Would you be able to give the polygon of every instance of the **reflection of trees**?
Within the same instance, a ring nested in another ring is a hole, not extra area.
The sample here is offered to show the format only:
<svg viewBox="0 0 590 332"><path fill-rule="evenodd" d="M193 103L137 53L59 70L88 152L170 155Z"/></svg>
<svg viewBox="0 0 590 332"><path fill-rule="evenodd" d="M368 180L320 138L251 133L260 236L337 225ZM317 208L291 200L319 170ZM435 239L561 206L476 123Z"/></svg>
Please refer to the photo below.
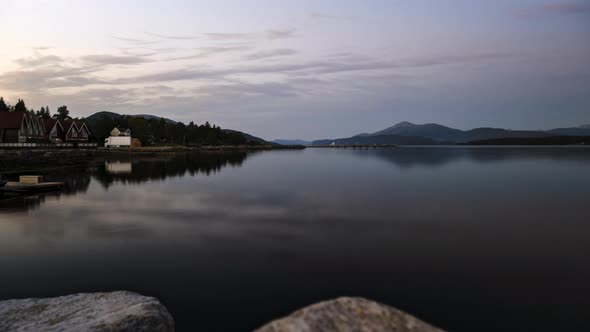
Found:
<svg viewBox="0 0 590 332"><path fill-rule="evenodd" d="M100 182L106 189L116 182L125 183L139 183L151 180L162 180L169 177L181 177L187 174L192 176L200 174L210 175L220 171L223 168L229 166L241 166L248 153L236 151L219 153L213 152L200 152L175 154L168 158L144 158L125 160L117 159L109 160L109 162L131 162L131 172L113 172L105 165L99 165L93 174L97 181Z"/></svg>
<svg viewBox="0 0 590 332"><path fill-rule="evenodd" d="M16 196L12 195L0 198L0 213L7 212L29 211L38 207L51 197L58 198L63 195L68 196L87 191L91 181L91 175L106 188L117 182L124 183L139 183L151 180L164 179L171 177L180 177L188 174L192 176L200 174L210 175L219 172L222 168L230 166L236 167L241 166L247 156L248 152L210 152L180 153L165 157L158 156L154 157L140 157L132 155L116 158L109 158L106 163L88 164L73 168L62 168L49 171L44 175L45 181L56 182L64 182L64 191L38 193L31 195ZM105 165L112 163L131 164L130 172L114 172ZM19 176L15 175L6 179L17 181Z"/></svg>

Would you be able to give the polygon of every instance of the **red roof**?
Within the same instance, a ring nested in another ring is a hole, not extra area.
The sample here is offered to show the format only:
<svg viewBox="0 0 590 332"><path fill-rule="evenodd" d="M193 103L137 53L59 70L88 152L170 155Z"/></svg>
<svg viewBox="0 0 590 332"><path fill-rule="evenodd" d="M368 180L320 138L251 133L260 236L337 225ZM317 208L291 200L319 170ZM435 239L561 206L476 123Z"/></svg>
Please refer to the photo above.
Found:
<svg viewBox="0 0 590 332"><path fill-rule="evenodd" d="M0 112L0 129L20 129L22 125L23 121L23 119L26 114L25 112Z"/></svg>
<svg viewBox="0 0 590 332"><path fill-rule="evenodd" d="M57 120L55 119L44 119L42 120L45 128L45 134L49 134L57 122Z"/></svg>
<svg viewBox="0 0 590 332"><path fill-rule="evenodd" d="M76 122L72 120L62 120L61 123L66 133L70 130L71 126Z"/></svg>

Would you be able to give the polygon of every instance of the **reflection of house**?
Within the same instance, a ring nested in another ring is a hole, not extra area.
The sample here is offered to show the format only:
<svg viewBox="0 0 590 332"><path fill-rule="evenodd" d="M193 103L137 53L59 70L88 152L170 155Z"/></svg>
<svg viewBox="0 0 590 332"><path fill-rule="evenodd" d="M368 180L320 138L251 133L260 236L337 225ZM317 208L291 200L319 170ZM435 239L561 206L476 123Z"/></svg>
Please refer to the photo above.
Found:
<svg viewBox="0 0 590 332"><path fill-rule="evenodd" d="M107 172L107 173L114 174L131 174L132 172L132 166L131 162L121 162L117 161L113 162L105 161L105 168Z"/></svg>
<svg viewBox="0 0 590 332"><path fill-rule="evenodd" d="M131 133L130 129L126 128L120 128L116 127L110 132L110 136L131 136Z"/></svg>

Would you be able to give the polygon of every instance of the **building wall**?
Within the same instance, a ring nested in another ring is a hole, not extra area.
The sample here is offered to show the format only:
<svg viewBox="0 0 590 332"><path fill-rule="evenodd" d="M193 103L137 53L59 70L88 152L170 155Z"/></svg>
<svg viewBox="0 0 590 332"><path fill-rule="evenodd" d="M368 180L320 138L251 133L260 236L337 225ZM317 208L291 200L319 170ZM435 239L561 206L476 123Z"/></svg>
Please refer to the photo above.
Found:
<svg viewBox="0 0 590 332"><path fill-rule="evenodd" d="M1 142L6 143L19 143L19 130L17 129L5 129L3 135Z"/></svg>

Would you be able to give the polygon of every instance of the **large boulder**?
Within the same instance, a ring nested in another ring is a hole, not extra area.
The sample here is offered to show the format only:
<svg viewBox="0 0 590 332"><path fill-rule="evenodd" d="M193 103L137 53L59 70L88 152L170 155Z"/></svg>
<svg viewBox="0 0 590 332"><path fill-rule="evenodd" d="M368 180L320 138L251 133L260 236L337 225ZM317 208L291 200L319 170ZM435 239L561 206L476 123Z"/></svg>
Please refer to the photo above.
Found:
<svg viewBox="0 0 590 332"><path fill-rule="evenodd" d="M344 332L375 332L379 331L402 332L443 332L443 331L397 309L362 298L341 297L337 299L318 303L299 310L284 318L273 321L255 331L258 332L314 332L318 331L327 332L333 331Z"/></svg>
<svg viewBox="0 0 590 332"><path fill-rule="evenodd" d="M78 294L54 298L42 299L25 299L0 301L0 331L107 331L111 332L124 331L144 331L167 332L174 331L174 323L173 319L165 307L156 298L146 297L135 293L120 291L122 292Z"/></svg>

